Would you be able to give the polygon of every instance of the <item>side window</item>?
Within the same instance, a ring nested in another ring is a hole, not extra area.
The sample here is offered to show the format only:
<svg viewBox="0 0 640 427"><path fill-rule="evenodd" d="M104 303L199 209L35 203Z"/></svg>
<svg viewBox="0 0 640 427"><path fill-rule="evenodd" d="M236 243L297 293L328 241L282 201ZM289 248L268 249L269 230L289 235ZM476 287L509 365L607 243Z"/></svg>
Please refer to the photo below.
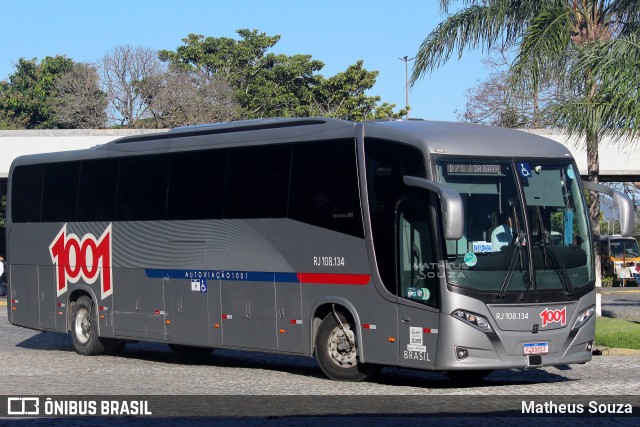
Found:
<svg viewBox="0 0 640 427"><path fill-rule="evenodd" d="M139 156L124 159L120 161L116 215L117 220L133 221L154 220L166 219L166 211L167 191L170 161L170 156Z"/></svg>
<svg viewBox="0 0 640 427"><path fill-rule="evenodd" d="M81 166L78 198L77 221L112 221L115 217L115 206L118 170L119 159L108 159L102 160L83 161Z"/></svg>
<svg viewBox="0 0 640 427"><path fill-rule="evenodd" d="M44 165L28 165L16 167L12 174L11 205L11 214L13 222L39 222L40 220L42 197L44 170Z"/></svg>
<svg viewBox="0 0 640 427"><path fill-rule="evenodd" d="M290 166L291 162L291 145L275 145L273 146L258 146L233 149L229 150L229 156L227 176L227 192L225 202L225 218L282 218L287 216L287 210Z"/></svg>
<svg viewBox="0 0 640 427"><path fill-rule="evenodd" d="M402 182L405 175L420 177L426 177L424 163L424 158L421 152L415 148L408 145L390 141L369 138L365 140L366 169L373 243L376 253L377 267L384 285L391 293L396 294L396 272L394 234L396 223L395 210L398 202L406 195L415 191Z"/></svg>
<svg viewBox="0 0 640 427"><path fill-rule="evenodd" d="M353 140L342 141L327 141L295 144L293 150L293 160L289 218L332 230L364 238L356 162L355 145Z"/></svg>
<svg viewBox="0 0 640 427"><path fill-rule="evenodd" d="M433 248L433 243L429 215L428 202L419 197L410 196L398 204L397 218L398 224L397 230L398 258L398 280L399 286L398 295L403 298L434 306L438 305L438 268Z"/></svg>
<svg viewBox="0 0 640 427"><path fill-rule="evenodd" d="M76 208L80 162L65 162L61 163L53 163L46 165L45 169L42 208L41 220L44 222L58 222L75 221L76 217Z"/></svg>
<svg viewBox="0 0 640 427"><path fill-rule="evenodd" d="M223 215L225 178L227 150L210 150L193 152L179 153L172 156L171 174L169 188L169 219L176 220L205 219L221 219Z"/></svg>

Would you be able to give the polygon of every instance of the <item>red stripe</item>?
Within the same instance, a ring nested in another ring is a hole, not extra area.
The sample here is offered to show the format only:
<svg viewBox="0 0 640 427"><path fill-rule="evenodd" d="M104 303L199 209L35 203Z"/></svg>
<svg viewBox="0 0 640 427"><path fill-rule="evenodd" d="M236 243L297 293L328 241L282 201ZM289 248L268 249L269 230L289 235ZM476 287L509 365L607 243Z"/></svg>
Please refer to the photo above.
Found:
<svg viewBox="0 0 640 427"><path fill-rule="evenodd" d="M297 273L298 280L304 284L325 284L348 285L367 285L370 280L370 275L366 274L334 274L312 273Z"/></svg>

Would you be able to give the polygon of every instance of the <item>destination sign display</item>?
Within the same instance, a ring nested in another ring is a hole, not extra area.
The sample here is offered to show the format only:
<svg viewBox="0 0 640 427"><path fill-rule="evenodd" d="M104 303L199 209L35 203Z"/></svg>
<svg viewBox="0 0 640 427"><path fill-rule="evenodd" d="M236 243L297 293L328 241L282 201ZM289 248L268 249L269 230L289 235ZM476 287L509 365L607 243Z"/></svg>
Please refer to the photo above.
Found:
<svg viewBox="0 0 640 427"><path fill-rule="evenodd" d="M502 175L502 164L482 164L460 163L447 163L447 173L451 175Z"/></svg>

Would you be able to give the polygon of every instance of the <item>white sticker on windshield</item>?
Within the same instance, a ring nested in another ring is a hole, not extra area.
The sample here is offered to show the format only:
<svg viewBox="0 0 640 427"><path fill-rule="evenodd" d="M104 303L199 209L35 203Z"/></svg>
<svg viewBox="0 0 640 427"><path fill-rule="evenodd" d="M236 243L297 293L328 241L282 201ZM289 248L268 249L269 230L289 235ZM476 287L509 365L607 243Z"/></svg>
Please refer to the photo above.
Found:
<svg viewBox="0 0 640 427"><path fill-rule="evenodd" d="M471 267L475 266L477 262L477 258L475 254L471 252L467 252L464 257L464 261L467 266Z"/></svg>
<svg viewBox="0 0 640 427"><path fill-rule="evenodd" d="M472 249L474 253L480 253L491 252L492 250L492 246L491 242L483 241L474 241L473 244L473 249Z"/></svg>

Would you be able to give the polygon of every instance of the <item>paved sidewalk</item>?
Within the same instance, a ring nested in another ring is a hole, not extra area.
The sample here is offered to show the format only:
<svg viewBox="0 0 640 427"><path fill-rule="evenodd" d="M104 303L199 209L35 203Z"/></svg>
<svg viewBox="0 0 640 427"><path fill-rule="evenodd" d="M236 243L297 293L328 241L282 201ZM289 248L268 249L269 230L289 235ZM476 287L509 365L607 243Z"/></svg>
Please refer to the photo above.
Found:
<svg viewBox="0 0 640 427"><path fill-rule="evenodd" d="M602 307L602 313L604 317L608 317L622 319L630 321L640 322L640 288L636 287L621 287L619 288L600 288Z"/></svg>

